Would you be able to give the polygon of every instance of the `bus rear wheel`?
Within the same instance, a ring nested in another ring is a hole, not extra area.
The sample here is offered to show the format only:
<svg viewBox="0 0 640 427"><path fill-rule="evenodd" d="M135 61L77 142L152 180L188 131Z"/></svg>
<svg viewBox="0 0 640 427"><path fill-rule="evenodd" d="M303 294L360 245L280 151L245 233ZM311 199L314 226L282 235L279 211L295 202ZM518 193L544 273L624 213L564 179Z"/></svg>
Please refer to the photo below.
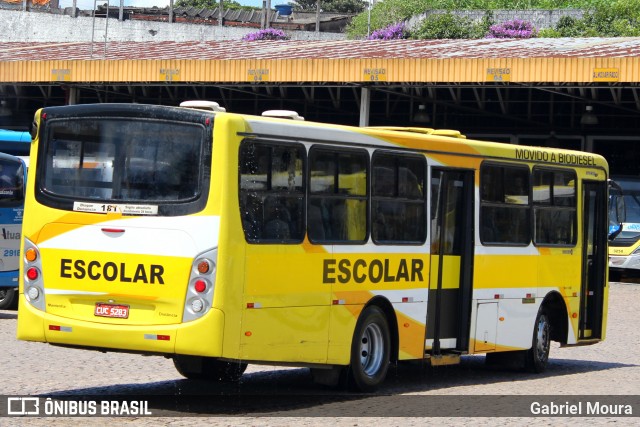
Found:
<svg viewBox="0 0 640 427"><path fill-rule="evenodd" d="M388 371L390 356L390 333L386 316L380 308L375 306L370 306L364 310L357 322L352 343L351 356L348 375L349 387L362 392L374 392L384 380Z"/></svg>
<svg viewBox="0 0 640 427"><path fill-rule="evenodd" d="M17 308L18 293L16 288L0 288L0 310L8 310Z"/></svg>
<svg viewBox="0 0 640 427"><path fill-rule="evenodd" d="M543 372L546 368L549 357L551 337L551 325L549 316L544 307L541 307L535 322L532 341L532 347L525 353L525 366L527 371L538 373Z"/></svg>
<svg viewBox="0 0 640 427"><path fill-rule="evenodd" d="M212 358L196 356L177 355L173 357L174 365L179 373L186 378L191 379L197 379L222 382L235 382L239 380L247 367L247 364L242 362L227 362Z"/></svg>

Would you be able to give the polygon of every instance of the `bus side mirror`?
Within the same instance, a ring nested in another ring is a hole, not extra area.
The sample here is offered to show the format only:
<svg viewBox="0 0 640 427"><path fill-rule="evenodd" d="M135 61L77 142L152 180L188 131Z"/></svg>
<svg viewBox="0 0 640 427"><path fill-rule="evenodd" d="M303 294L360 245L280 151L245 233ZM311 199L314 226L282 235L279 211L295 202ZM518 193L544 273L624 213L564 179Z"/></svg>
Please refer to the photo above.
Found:
<svg viewBox="0 0 640 427"><path fill-rule="evenodd" d="M609 227L609 231L608 240L610 241L614 240L622 231L623 229L623 225L624 224L620 223L619 224L612 226Z"/></svg>
<svg viewBox="0 0 640 427"><path fill-rule="evenodd" d="M36 122L34 121L33 121L30 126L29 129L30 136L32 140L32 141L36 138L38 129L38 126Z"/></svg>

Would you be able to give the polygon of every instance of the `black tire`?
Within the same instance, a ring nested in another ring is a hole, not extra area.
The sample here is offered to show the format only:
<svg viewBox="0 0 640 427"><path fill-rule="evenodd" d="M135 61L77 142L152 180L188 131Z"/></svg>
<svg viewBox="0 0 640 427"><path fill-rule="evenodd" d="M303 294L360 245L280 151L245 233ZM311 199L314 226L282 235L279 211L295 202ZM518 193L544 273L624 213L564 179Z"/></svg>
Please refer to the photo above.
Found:
<svg viewBox="0 0 640 427"><path fill-rule="evenodd" d="M551 327L550 318L544 307L541 307L536 318L533 331L532 346L526 353L525 362L525 367L528 371L536 373L542 372L546 369L549 357L551 337Z"/></svg>
<svg viewBox="0 0 640 427"><path fill-rule="evenodd" d="M351 353L351 358L348 375L348 384L351 389L363 392L374 392L385 379L389 367L390 353L390 333L386 317L381 309L375 306L370 306L364 310L357 322L352 342Z"/></svg>
<svg viewBox="0 0 640 427"><path fill-rule="evenodd" d="M2 287L0 290L0 310L11 310L17 308L18 298L18 293L16 288Z"/></svg>
<svg viewBox="0 0 640 427"><path fill-rule="evenodd" d="M223 382L235 382L239 380L247 367L247 363L239 362L229 362L223 361L213 358L194 356L177 355L173 357L174 365L179 373L186 378L191 379L196 379Z"/></svg>

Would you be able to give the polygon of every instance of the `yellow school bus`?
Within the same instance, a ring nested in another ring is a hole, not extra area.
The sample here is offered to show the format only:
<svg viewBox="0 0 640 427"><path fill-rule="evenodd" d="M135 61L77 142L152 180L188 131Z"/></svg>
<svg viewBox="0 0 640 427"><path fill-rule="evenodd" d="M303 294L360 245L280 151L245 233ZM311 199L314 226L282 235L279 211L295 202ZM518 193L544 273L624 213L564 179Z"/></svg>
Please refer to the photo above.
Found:
<svg viewBox="0 0 640 427"><path fill-rule="evenodd" d="M88 349L164 355L173 358L177 370L186 377L227 381L239 379L248 363L310 367L314 380L323 384L346 384L357 390L374 391L384 381L390 362L424 359L433 365L458 364L462 355L487 354L487 361L520 360L523 367L539 372L546 368L551 340L570 346L596 343L605 338L607 311L607 162L596 154L468 140L457 131L420 128L356 127L176 107L128 104L102 104L43 108L36 112L26 197L17 335L19 339Z"/></svg>

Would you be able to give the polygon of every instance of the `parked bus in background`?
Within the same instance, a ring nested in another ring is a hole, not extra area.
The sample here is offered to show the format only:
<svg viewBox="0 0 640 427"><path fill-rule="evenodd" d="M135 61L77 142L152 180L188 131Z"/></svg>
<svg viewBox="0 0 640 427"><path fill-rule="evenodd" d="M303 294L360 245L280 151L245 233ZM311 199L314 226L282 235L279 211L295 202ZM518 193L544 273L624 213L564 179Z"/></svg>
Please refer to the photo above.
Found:
<svg viewBox="0 0 640 427"><path fill-rule="evenodd" d="M18 272L20 260L19 251L23 205L23 190L17 191L10 179L0 180L0 228L2 228L2 242L0 246L0 309L17 308ZM20 170L17 169L18 163L15 158L10 160L6 157L0 158L2 162L2 168L6 171L16 172L17 174L26 173L31 139L29 132L0 129L0 152L18 157L26 163ZM27 180L23 177L20 182L22 183Z"/></svg>
<svg viewBox="0 0 640 427"><path fill-rule="evenodd" d="M605 339L607 312L607 162L597 154L468 140L457 131L420 128L364 128L174 107L128 104L101 104L44 108L35 113L36 132L31 151L33 170L28 176L17 338L86 349L161 354L172 358L178 371L186 377L237 381L249 363L308 366L316 383L349 385L356 390L373 391L384 381L390 361L425 360L434 365L456 364L464 354L487 354L488 361L509 358L538 373L546 368L551 340L566 346L593 344Z"/></svg>
<svg viewBox="0 0 640 427"><path fill-rule="evenodd" d="M619 281L623 275L640 275L640 177L623 176L614 178L615 182L621 187L621 191L612 191L610 197L610 219L615 216L616 202L621 198L623 199L626 207L626 218L623 224L622 230L609 244L609 267L611 280ZM617 221L614 220L610 226L615 227Z"/></svg>
<svg viewBox="0 0 640 427"><path fill-rule="evenodd" d="M0 152L17 156L24 159L29 157L31 138L29 131L20 131L0 129Z"/></svg>
<svg viewBox="0 0 640 427"><path fill-rule="evenodd" d="M22 159L0 152L0 240L0 309L16 309L18 300L18 277L21 260L20 255L21 232L24 202L24 184L26 180L26 164Z"/></svg>

